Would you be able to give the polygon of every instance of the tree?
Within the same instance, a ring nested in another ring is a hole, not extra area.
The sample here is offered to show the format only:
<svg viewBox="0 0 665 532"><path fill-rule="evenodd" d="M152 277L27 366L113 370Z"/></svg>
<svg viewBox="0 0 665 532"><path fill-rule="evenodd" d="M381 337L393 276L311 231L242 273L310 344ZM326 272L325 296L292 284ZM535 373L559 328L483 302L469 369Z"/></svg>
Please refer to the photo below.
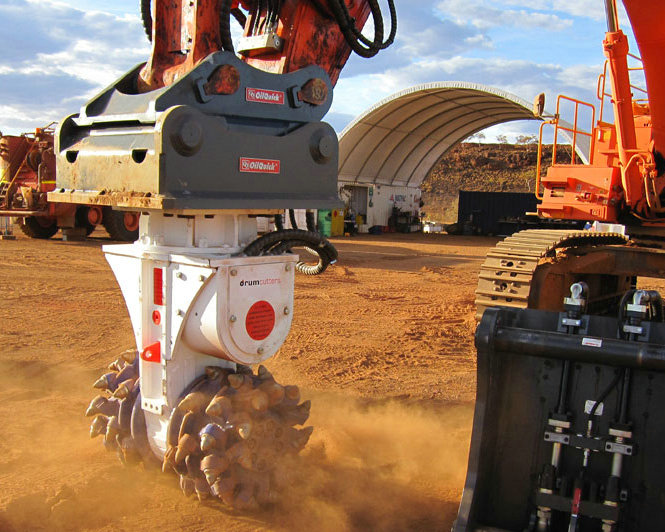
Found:
<svg viewBox="0 0 665 532"><path fill-rule="evenodd" d="M501 144L507 144L508 142L507 136L502 134L501 135L497 135L496 138L497 142Z"/></svg>
<svg viewBox="0 0 665 532"><path fill-rule="evenodd" d="M516 137L516 143L519 144L534 144L538 142L537 136L533 135L520 135Z"/></svg>
<svg viewBox="0 0 665 532"><path fill-rule="evenodd" d="M478 143L480 145L485 138L486 138L485 134L481 132L477 132L466 139L468 141L474 141Z"/></svg>

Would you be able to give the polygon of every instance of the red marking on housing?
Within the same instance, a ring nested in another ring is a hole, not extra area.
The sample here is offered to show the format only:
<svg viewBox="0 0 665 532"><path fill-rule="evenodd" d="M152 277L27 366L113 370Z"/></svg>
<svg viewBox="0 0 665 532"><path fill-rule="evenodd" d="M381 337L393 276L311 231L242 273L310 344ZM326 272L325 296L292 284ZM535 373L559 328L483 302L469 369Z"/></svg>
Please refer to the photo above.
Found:
<svg viewBox="0 0 665 532"><path fill-rule="evenodd" d="M152 320L155 325L160 325L161 321L161 315L159 311L158 310L154 310L152 314Z"/></svg>
<svg viewBox="0 0 665 532"><path fill-rule="evenodd" d="M275 321L275 313L274 309L270 303L266 301L258 301L251 306L247 314L245 322L247 334L254 340L259 341L268 337L274 329Z"/></svg>
<svg viewBox="0 0 665 532"><path fill-rule="evenodd" d="M163 268L153 268L154 294L154 304L162 306L164 303L163 277Z"/></svg>
<svg viewBox="0 0 665 532"><path fill-rule="evenodd" d="M141 352L140 357L143 361L157 363L161 362L161 345L159 341L145 347L143 351Z"/></svg>

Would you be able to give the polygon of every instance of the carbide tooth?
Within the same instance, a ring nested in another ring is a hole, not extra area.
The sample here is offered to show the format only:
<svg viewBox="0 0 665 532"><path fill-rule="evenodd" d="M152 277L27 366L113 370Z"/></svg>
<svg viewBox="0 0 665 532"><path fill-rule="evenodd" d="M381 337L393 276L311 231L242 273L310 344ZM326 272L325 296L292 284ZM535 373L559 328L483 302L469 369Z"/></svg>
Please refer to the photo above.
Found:
<svg viewBox="0 0 665 532"><path fill-rule="evenodd" d="M182 464L186 457L194 452L198 448L199 444L196 437L189 434L184 434L180 439L178 445L175 455L175 464Z"/></svg>
<svg viewBox="0 0 665 532"><path fill-rule="evenodd" d="M234 474L229 477L224 478L219 481L215 484L216 488L217 495L223 502L229 506L233 506L234 495L238 482Z"/></svg>
<svg viewBox="0 0 665 532"><path fill-rule="evenodd" d="M259 389L263 391L267 394L270 406L275 406L282 402L285 396L285 392L284 387L280 385L273 381L266 381L259 386Z"/></svg>
<svg viewBox="0 0 665 532"><path fill-rule="evenodd" d="M257 373L258 378L263 381L274 378L272 374L264 365L260 365L257 372Z"/></svg>
<svg viewBox="0 0 665 532"><path fill-rule="evenodd" d="M180 475L180 486L182 490L186 497L192 496L195 492L195 484L194 480L190 478L185 475Z"/></svg>
<svg viewBox="0 0 665 532"><path fill-rule="evenodd" d="M225 377L230 372L227 369L216 366L207 366L205 369L205 373L208 379L213 380Z"/></svg>
<svg viewBox="0 0 665 532"><path fill-rule="evenodd" d="M302 450L305 446L309 440L314 429L312 426L309 426L299 430L296 438L294 442L298 450Z"/></svg>
<svg viewBox="0 0 665 532"><path fill-rule="evenodd" d="M207 403L208 399L204 393L200 392L192 392L183 398L178 405L177 408L182 411L188 411L194 413L201 412Z"/></svg>
<svg viewBox="0 0 665 532"><path fill-rule="evenodd" d="M120 431L120 425L116 416L111 416L108 420L104 441L109 444L114 443L116 438Z"/></svg>
<svg viewBox="0 0 665 532"><path fill-rule="evenodd" d="M217 478L229 468L230 464L229 460L225 456L221 456L214 454L205 456L201 461L200 468L206 478L207 482L211 485L215 483Z"/></svg>
<svg viewBox="0 0 665 532"><path fill-rule="evenodd" d="M124 367L126 363L123 358L118 358L107 366L108 369L114 371L118 372L122 370Z"/></svg>
<svg viewBox="0 0 665 532"><path fill-rule="evenodd" d="M268 396L264 391L256 389L252 395L251 404L253 409L259 412L266 412L269 407L269 400Z"/></svg>
<svg viewBox="0 0 665 532"><path fill-rule="evenodd" d="M246 440L250 438L252 430L252 424L249 420L245 422L241 423L237 426L238 433L240 437L244 440Z"/></svg>
<svg viewBox="0 0 665 532"><path fill-rule="evenodd" d="M133 392L138 379L132 378L121 382L111 396L118 399L125 399Z"/></svg>
<svg viewBox="0 0 665 532"><path fill-rule="evenodd" d="M117 373L111 372L112 373L107 373L101 376L93 385L94 388L106 390L113 391L115 390L115 386Z"/></svg>
<svg viewBox="0 0 665 532"><path fill-rule="evenodd" d="M170 446L166 451L163 460L162 468L162 472L166 473L167 471L175 465L175 456L176 448Z"/></svg>
<svg viewBox="0 0 665 532"><path fill-rule="evenodd" d="M211 492L210 487L205 479L201 478L197 478L195 481L195 491L199 502L203 502L205 500L210 498Z"/></svg>
<svg viewBox="0 0 665 532"><path fill-rule="evenodd" d="M204 412L209 416L223 419L227 420L228 416L232 410L232 404L231 400L227 397L223 396L216 396L210 403Z"/></svg>
<svg viewBox="0 0 665 532"><path fill-rule="evenodd" d="M135 365L131 365L127 364L119 373L116 374L116 378L115 383L118 384L127 380L128 379L133 379L138 377L138 369Z"/></svg>
<svg viewBox="0 0 665 532"><path fill-rule="evenodd" d="M90 437L93 438L103 435L106 433L109 418L103 415L97 415L93 420L91 424L90 431Z"/></svg>
<svg viewBox="0 0 665 532"><path fill-rule="evenodd" d="M133 364L138 356L138 352L134 349L128 349L121 354L120 357L129 364Z"/></svg>
<svg viewBox="0 0 665 532"><path fill-rule="evenodd" d="M90 403L86 411L85 415L89 417L99 414L102 414L108 417L112 415L117 415L119 410L119 403L114 400L110 400L104 396L98 394Z"/></svg>
<svg viewBox="0 0 665 532"><path fill-rule="evenodd" d="M231 387L237 390L238 389L244 384L245 380L245 376L240 374L230 374L228 377L229 383Z"/></svg>
<svg viewBox="0 0 665 532"><path fill-rule="evenodd" d="M300 391L298 386L292 385L288 385L284 387L285 397L290 400L297 403L300 399Z"/></svg>
<svg viewBox="0 0 665 532"><path fill-rule="evenodd" d="M228 434L222 427L215 423L209 423L199 432L201 451L207 452L215 448L224 449L228 438Z"/></svg>

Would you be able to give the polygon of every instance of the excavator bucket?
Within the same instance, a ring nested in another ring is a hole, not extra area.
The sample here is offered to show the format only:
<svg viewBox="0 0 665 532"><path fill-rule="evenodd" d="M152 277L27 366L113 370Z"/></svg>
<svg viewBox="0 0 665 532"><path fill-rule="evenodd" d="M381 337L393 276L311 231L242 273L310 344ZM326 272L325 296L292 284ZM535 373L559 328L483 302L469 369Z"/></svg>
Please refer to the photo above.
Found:
<svg viewBox="0 0 665 532"><path fill-rule="evenodd" d="M584 314L574 297L567 299L566 312L560 313L526 309L492 308L486 310L476 332L477 362L477 396L466 484L453 532L591 531L662 532L665 521L665 454L663 450L665 436L665 333L660 298L655 292L631 291L624 299L617 316L592 316Z"/></svg>

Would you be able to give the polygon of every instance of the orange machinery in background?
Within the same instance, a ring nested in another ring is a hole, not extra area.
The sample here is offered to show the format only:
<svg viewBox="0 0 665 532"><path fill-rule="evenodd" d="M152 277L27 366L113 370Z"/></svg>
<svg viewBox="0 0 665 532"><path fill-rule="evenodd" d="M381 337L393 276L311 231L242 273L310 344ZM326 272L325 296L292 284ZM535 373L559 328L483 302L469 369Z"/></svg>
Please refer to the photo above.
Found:
<svg viewBox="0 0 665 532"><path fill-rule="evenodd" d="M598 116L593 105L563 96L558 97L555 118L549 122L555 125L553 164L542 179L539 158L537 191L544 190L538 196L542 201L538 211L543 217L599 221L632 225L659 225L665 222L664 192L665 186L665 70L661 57L665 42L661 21L665 15L665 5L661 2L639 2L635 0L624 1L641 54L641 58L628 52L628 39L619 26L615 0L606 0L608 27L603 46L607 60L603 74L599 78L597 93L600 103ZM573 138L568 164L557 161L557 140L560 131L565 131ZM589 164L582 164L578 156L573 156L582 135L590 141ZM574 109L573 128L567 128L558 120L564 103ZM614 124L603 121L604 105L609 96L613 108ZM592 128L585 130L579 126L580 117L591 113ZM646 88L639 87L639 82L631 83L631 74L635 77L642 73L646 81ZM629 67L629 57L642 66ZM606 88L608 76L611 82L611 92Z"/></svg>
<svg viewBox="0 0 665 532"><path fill-rule="evenodd" d="M117 212L98 206L78 206L72 203L54 203L48 201L47 194L56 188L56 168L54 150L54 129L52 124L44 128L37 128L34 133L13 136L0 134L0 216L17 218L22 232L32 238L46 239L55 235L59 228L67 229L80 228L89 236L98 224L103 224L113 239L131 241L137 239L139 214L134 212Z"/></svg>

